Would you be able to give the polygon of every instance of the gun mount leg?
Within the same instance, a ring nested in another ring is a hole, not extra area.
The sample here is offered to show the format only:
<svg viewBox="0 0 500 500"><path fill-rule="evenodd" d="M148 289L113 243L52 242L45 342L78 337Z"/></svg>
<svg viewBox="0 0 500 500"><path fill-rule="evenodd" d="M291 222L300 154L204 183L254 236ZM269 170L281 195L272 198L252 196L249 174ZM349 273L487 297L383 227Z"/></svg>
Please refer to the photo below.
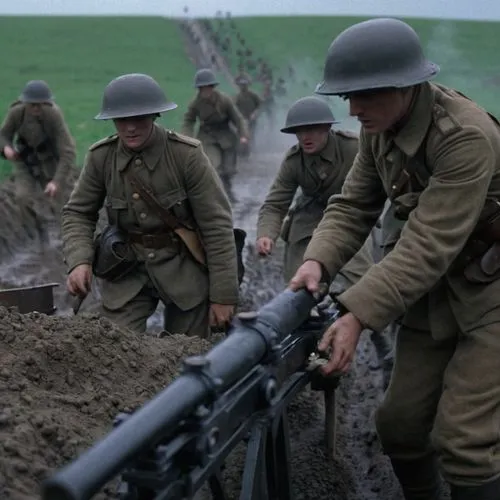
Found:
<svg viewBox="0 0 500 500"><path fill-rule="evenodd" d="M325 418L325 440L328 454L331 458L335 458L336 454L336 431L337 427L336 408L336 389L326 390L324 392Z"/></svg>
<svg viewBox="0 0 500 500"><path fill-rule="evenodd" d="M291 487L290 460L290 451L289 430L288 419L286 408L282 413L276 416L267 437L266 456L269 490L269 496L274 500L292 500L293 496Z"/></svg>
<svg viewBox="0 0 500 500"><path fill-rule="evenodd" d="M290 470L290 450L288 420L286 410L276 416L272 422L263 422L254 427L248 444L245 466L242 483L242 488L239 500L293 500L293 496L290 481L291 477Z"/></svg>
<svg viewBox="0 0 500 500"><path fill-rule="evenodd" d="M336 452L336 427L337 423L336 404L336 390L340 381L340 377L335 375L326 377L321 375L318 373L313 373L311 380L311 390L322 391L324 395L325 417L324 421L325 429L325 441L327 452L331 458L335 458Z"/></svg>
<svg viewBox="0 0 500 500"><path fill-rule="evenodd" d="M215 473L211 475L208 481L213 500L229 500L229 496L225 492L221 475L221 471L219 468Z"/></svg>
<svg viewBox="0 0 500 500"><path fill-rule="evenodd" d="M242 487L239 500L269 500L267 488L266 457L266 451L267 429L264 424L259 424L253 427L248 444L244 470L242 481Z"/></svg>

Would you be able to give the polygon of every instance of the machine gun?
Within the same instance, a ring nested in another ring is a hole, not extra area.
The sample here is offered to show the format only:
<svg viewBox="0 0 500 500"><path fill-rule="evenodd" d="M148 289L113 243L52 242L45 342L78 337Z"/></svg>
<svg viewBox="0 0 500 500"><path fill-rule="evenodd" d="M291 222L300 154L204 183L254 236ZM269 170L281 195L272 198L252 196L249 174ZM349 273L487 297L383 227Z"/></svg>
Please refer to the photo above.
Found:
<svg viewBox="0 0 500 500"><path fill-rule="evenodd" d="M131 414L120 414L115 421L115 428L94 446L42 484L42 500L87 500L116 475L121 473L120 498L127 500L168 500L191 499L207 480L214 500L227 500L222 475L224 460L239 442L248 441L241 488L240 500L289 500L293 498L290 483L290 452L286 409L289 402L310 382L313 389L325 391L326 413L326 441L332 453L334 445L334 394L339 377L325 377L311 369L311 359L317 363L316 346L321 334L338 315L336 307L323 310L314 307L322 297L314 296L305 290L285 290L255 313L239 315L234 321L227 337L204 355L187 358L184 362L183 373L140 409Z"/></svg>

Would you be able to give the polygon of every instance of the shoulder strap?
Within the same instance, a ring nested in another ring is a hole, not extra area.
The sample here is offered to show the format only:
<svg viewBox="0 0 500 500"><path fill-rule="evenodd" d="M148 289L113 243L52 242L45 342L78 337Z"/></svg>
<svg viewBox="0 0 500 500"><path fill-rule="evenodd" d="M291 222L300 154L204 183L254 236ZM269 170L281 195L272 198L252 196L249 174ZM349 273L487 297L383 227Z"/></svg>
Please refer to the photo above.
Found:
<svg viewBox="0 0 500 500"><path fill-rule="evenodd" d="M161 220L173 231L183 226L183 224L169 211L162 207L154 195L151 189L143 184L137 176L130 170L128 174L130 181L134 188L140 195L151 209L155 211Z"/></svg>
<svg viewBox="0 0 500 500"><path fill-rule="evenodd" d="M401 175L392 187L391 192L391 198L397 197L406 184L418 173L420 178L427 184L433 172L431 167L427 163L425 157L428 137L431 127L430 125L416 153L411 159L412 161L406 163L406 165L402 168Z"/></svg>

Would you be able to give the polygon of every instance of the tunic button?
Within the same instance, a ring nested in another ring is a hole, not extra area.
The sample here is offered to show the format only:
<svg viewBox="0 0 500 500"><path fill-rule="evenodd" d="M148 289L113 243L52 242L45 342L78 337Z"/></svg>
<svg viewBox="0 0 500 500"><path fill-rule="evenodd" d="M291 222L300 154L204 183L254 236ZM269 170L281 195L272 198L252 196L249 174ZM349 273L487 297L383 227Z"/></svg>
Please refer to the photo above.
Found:
<svg viewBox="0 0 500 500"><path fill-rule="evenodd" d="M153 259L155 257L155 253L151 252L149 254L148 252L148 257L149 259Z"/></svg>
<svg viewBox="0 0 500 500"><path fill-rule="evenodd" d="M133 193L132 197L133 197L134 200L138 200L140 197L138 193Z"/></svg>
<svg viewBox="0 0 500 500"><path fill-rule="evenodd" d="M136 158L135 161L135 165L139 166L142 165L142 160L140 158Z"/></svg>
<svg viewBox="0 0 500 500"><path fill-rule="evenodd" d="M147 214L145 213L141 213L140 216L141 219L145 219L147 216Z"/></svg>

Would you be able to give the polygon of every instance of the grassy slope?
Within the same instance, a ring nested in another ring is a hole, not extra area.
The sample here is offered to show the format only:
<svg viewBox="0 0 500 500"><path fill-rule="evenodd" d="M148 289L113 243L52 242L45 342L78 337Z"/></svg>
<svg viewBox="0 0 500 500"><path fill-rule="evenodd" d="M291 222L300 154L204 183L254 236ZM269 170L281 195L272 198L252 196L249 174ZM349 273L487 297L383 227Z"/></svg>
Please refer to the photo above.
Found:
<svg viewBox="0 0 500 500"><path fill-rule="evenodd" d="M93 117L98 111L104 86L116 75L131 72L145 72L156 78L180 108L168 114L162 121L175 129L179 126L185 106L193 94L192 81L194 70L184 52L178 30L172 21L159 18L76 18L49 17L28 18L0 17L0 39L9 50L4 52L2 60L2 84L0 92L0 110L6 110L10 102L15 99L26 81L39 78L46 79L56 95L57 101L62 107L78 145L78 158L80 163L88 146L97 139L112 132L112 124L93 121ZM497 97L500 80L500 40L497 35L500 24L496 23L410 20L421 36L428 56L441 65L442 69L438 81L457 87L500 116L500 101ZM311 93L319 79L326 51L331 41L341 30L360 19L352 18L244 18L236 19L237 26L256 55L266 57L276 70L284 70L292 62L297 74L296 84L290 89L286 104L301 96ZM334 109L342 115L347 112L345 104L335 99ZM4 162L0 164L0 172L9 168L9 164ZM496 76L497 86L490 83Z"/></svg>
<svg viewBox="0 0 500 500"><path fill-rule="evenodd" d="M194 92L191 85L194 69L185 54L178 28L173 21L157 18L81 18L41 17L37 18L3 17L0 21L0 34L1 46L9 48L2 53L2 84L0 88L0 108L2 115L29 79L46 79L65 114L71 130L77 141L79 162L81 162L89 145L100 138L113 132L112 123L103 123L92 120L98 112L104 87L113 78L123 73L142 72L149 74L158 80L170 98L179 104L179 108L167 114L162 121L172 127L177 127L181 123L183 110ZM5 171L11 166L4 161L0 166Z"/></svg>
<svg viewBox="0 0 500 500"><path fill-rule="evenodd" d="M498 35L500 23L444 21L408 19L409 24L415 28L421 37L427 56L442 67L437 82L456 87L492 112L500 116L500 101L498 97L500 88L500 39ZM283 75L288 64L294 64L298 73L297 84L290 91L290 97L295 98L311 93L316 83L321 79L323 62L330 43L337 34L350 25L364 19L358 18L329 18L307 17L303 18L283 17L281 18L237 18L236 23L248 46L253 49L256 56L264 56L276 70L281 69ZM335 108L342 108L342 104L335 102ZM497 78L495 86L490 80ZM236 68L236 60L232 64ZM344 105L343 112L347 111Z"/></svg>

